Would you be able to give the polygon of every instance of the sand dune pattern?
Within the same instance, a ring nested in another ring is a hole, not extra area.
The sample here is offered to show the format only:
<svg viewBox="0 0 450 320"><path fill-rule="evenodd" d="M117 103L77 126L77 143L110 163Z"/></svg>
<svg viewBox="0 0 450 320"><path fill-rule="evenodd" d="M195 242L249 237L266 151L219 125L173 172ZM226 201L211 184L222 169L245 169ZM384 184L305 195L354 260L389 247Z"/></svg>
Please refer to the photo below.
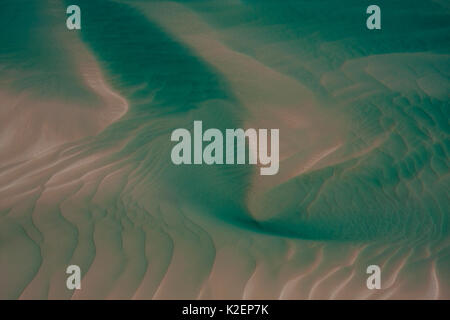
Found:
<svg viewBox="0 0 450 320"><path fill-rule="evenodd" d="M329 0L330 12L323 12L324 3L269 1L77 1L82 9L82 31L67 31L63 22L67 1L28 1L28 10L21 10L22 1L6 1L0 19L12 31L0 37L0 110L0 299L450 299L449 174L450 47L448 41L449 7L438 1L426 1L396 14L395 4L381 3L383 10L392 10L393 19L417 20L415 11L423 12L417 28L405 31L386 17L382 26L393 31L372 34L352 15L365 11L361 3L353 0L345 9ZM191 127L194 120L202 120L206 128L280 128L280 172L274 176L262 176L250 165L176 167L170 160L170 134L175 128ZM68 290L66 268L74 263L82 269L82 290ZM382 289L368 290L366 267L374 264L382 269ZM427 23L431 15L436 23Z"/></svg>

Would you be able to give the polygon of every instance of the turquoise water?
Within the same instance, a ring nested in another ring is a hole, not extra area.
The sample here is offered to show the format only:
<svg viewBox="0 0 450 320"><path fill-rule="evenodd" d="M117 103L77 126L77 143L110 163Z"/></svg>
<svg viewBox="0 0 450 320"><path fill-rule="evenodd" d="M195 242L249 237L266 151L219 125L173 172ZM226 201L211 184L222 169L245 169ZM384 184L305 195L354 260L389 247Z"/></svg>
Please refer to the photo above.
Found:
<svg viewBox="0 0 450 320"><path fill-rule="evenodd" d="M449 194L450 8L445 1L380 1L382 30L368 30L365 26L369 1L129 1L71 1L5 1L0 12L0 91L3 154L0 158L1 265L14 276L2 276L1 298L135 298L262 298L449 298ZM192 128L193 120L202 120L205 128L280 128L280 174L261 178L253 165L174 166L170 161L170 133L177 128ZM381 293L368 293L362 278L369 262L384 265L388 287ZM77 296L65 289L63 267L70 263L81 265L87 289ZM96 67L110 90L126 101L127 109L122 116L110 120L113 93L88 85L96 82ZM65 5L79 4L82 14L82 30L68 31L65 27Z"/></svg>

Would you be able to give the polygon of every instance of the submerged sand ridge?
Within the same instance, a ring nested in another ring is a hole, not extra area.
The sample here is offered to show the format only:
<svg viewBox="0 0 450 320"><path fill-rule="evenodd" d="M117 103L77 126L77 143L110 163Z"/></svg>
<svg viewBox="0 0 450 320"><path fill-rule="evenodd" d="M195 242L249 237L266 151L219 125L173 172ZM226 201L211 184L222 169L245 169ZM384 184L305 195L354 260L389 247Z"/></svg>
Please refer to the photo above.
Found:
<svg viewBox="0 0 450 320"><path fill-rule="evenodd" d="M39 30L34 30L36 36L45 40L45 49L39 54L44 55L42 59L33 56L35 63L14 65L14 53L9 60L0 60L0 65L3 71L0 77L1 88L0 93L2 107L0 111L1 142L3 151L0 156L2 166L12 161L26 160L62 144L97 134L125 114L128 108L128 102L118 94L109 88L94 57L80 40L76 33L67 32L64 25L59 24L60 10L64 9L61 4L53 1L41 8L47 13L47 18ZM15 54L19 58L22 53L18 50Z"/></svg>
<svg viewBox="0 0 450 320"><path fill-rule="evenodd" d="M299 28L285 15L296 11L280 2L267 8L264 3L220 2L156 3L130 3L81 1L80 6L87 12L80 38L64 40L55 34L62 58L71 62L63 78L78 79L70 85L48 86L42 81L33 81L27 88L20 80L5 82L5 100L13 102L0 110L6 117L0 138L12 151L0 161L0 298L30 299L168 299L260 299L385 299L406 298L447 299L450 295L448 216L445 205L448 201L448 152L445 142L449 132L446 120L447 55L414 53L370 54L358 46L363 40L353 35L328 41L303 18ZM267 180L245 166L179 168L170 164L170 133L199 119L207 126L219 128L259 127L280 129L281 172ZM66 266L76 264L82 269L82 290L71 291L66 288ZM378 264L382 271L382 290L367 289L367 265ZM30 123L33 134L19 135L18 123ZM396 71L393 75L380 67L387 64ZM43 70L36 79L47 78ZM40 106L49 112L38 113ZM328 35L331 31L320 21Z"/></svg>

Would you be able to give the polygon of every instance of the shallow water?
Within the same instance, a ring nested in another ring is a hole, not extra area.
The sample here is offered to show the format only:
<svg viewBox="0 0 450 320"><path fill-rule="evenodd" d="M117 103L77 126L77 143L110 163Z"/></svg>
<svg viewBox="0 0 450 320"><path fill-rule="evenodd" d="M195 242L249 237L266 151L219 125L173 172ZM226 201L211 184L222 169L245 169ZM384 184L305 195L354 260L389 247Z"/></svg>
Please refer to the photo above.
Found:
<svg viewBox="0 0 450 320"><path fill-rule="evenodd" d="M450 7L443 1L424 1L405 5L403 1L377 1L382 10L382 30L370 31L365 27L367 1L241 1L77 1L82 13L82 30L70 31L65 28L65 9L71 1L14 1L5 1L0 12L0 53L0 298L17 299L93 298L156 299L172 298L371 299L407 298L450 299L449 196ZM174 166L170 159L172 130L192 127L194 120L202 120L205 128L280 128L280 172L273 176L259 176L259 169L250 165ZM82 291L67 290L65 268L74 263L82 269ZM373 263L382 269L382 290L368 290L366 268Z"/></svg>

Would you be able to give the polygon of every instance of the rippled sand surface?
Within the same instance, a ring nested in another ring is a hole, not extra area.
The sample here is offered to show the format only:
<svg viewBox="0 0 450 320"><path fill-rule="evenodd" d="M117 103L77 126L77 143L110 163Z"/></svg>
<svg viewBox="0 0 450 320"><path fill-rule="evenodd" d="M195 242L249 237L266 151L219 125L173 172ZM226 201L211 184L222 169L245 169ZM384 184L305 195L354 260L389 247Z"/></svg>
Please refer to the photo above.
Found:
<svg viewBox="0 0 450 320"><path fill-rule="evenodd" d="M67 1L7 0L0 4L0 190L0 299L443 299L450 299L449 175L450 55L450 8L445 1L377 1L382 10L382 31L366 30L366 1L233 1L135 1L77 0L82 12L82 30L69 32L65 26ZM259 169L249 165L174 166L170 159L170 133L177 128L192 128L193 120L202 120L205 128L280 128L280 172L273 176L259 176ZM66 289L66 267L75 263L82 269L82 290ZM373 264L381 266L381 290L368 290L366 268Z"/></svg>

